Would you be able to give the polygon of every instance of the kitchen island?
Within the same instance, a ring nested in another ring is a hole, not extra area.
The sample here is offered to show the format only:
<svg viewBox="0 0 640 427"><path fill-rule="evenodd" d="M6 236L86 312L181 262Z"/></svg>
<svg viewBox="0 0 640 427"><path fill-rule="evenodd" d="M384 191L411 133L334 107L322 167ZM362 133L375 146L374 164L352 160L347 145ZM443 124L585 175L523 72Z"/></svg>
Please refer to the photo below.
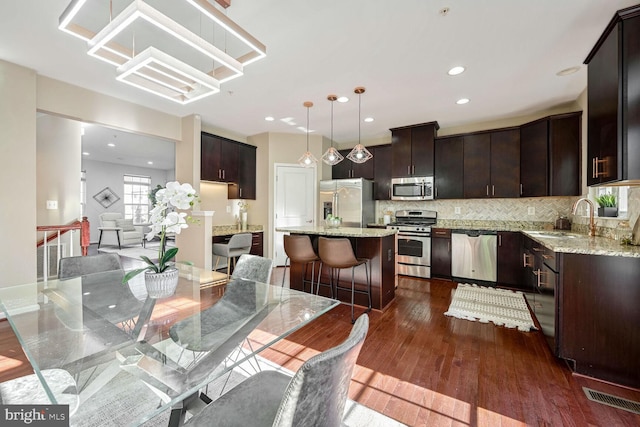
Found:
<svg viewBox="0 0 640 427"><path fill-rule="evenodd" d="M372 309L382 310L395 298L396 271L395 267L396 259L396 247L395 230L391 230L375 228L361 228L343 227L335 228L313 227L280 227L275 230L291 234L308 235L316 252L318 240L320 236L332 238L347 238L351 241L356 257L369 258L370 262ZM292 263L290 271L290 285L292 289L303 290L303 276L305 272L305 264ZM366 277L364 268L356 268L355 273L356 288L365 290L366 286ZM341 286L350 287L351 274L346 270L341 273L340 280ZM355 299L356 304L364 307L368 305L366 295L356 294ZM321 283L329 284L330 272L328 268L323 267L321 278ZM349 302L351 297L350 292L342 291L338 295L339 300ZM320 286L320 295L330 296L330 290L328 286ZM307 273L307 279L311 281L311 267Z"/></svg>

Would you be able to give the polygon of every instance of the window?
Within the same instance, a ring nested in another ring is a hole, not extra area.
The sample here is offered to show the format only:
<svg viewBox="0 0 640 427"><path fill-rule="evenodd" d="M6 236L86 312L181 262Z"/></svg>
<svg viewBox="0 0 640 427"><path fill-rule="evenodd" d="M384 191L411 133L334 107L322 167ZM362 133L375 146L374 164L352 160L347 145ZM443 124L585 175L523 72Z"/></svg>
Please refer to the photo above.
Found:
<svg viewBox="0 0 640 427"><path fill-rule="evenodd" d="M133 219L133 223L138 225L148 223L149 205L149 193L152 179L148 176L124 175L124 217L127 219Z"/></svg>

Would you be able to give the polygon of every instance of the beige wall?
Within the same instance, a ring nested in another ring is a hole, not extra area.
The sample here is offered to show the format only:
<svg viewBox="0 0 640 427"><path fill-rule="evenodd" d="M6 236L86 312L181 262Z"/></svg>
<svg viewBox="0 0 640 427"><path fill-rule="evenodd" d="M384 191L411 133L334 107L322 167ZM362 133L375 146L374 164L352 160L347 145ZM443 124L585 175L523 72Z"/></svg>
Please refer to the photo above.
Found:
<svg viewBox="0 0 640 427"><path fill-rule="evenodd" d="M0 157L2 164L0 171L0 198L2 205L0 212L0 229L5 243L0 246L0 270L2 274L1 287L33 282L36 280L36 210L36 75L34 71L0 60Z"/></svg>

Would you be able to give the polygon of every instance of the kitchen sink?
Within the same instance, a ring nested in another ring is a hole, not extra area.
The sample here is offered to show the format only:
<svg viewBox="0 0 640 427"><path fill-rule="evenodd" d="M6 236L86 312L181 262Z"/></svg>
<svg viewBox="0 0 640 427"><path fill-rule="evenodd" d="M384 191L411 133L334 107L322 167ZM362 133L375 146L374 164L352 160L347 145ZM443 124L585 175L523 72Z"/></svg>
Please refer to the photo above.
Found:
<svg viewBox="0 0 640 427"><path fill-rule="evenodd" d="M582 236L565 232L561 232L541 231L542 232L534 231L529 231L528 234L539 237L544 238L570 239L580 238Z"/></svg>

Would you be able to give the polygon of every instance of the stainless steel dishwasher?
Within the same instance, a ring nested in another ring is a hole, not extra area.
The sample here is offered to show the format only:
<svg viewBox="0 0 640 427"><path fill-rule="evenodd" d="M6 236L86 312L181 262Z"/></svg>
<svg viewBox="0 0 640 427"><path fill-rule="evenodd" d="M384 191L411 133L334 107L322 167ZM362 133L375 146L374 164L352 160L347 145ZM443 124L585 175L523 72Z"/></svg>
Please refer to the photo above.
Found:
<svg viewBox="0 0 640 427"><path fill-rule="evenodd" d="M452 266L452 275L454 279L463 280L489 282L497 282L497 234L495 231L477 230L452 230L451 238L452 252L451 258Z"/></svg>

